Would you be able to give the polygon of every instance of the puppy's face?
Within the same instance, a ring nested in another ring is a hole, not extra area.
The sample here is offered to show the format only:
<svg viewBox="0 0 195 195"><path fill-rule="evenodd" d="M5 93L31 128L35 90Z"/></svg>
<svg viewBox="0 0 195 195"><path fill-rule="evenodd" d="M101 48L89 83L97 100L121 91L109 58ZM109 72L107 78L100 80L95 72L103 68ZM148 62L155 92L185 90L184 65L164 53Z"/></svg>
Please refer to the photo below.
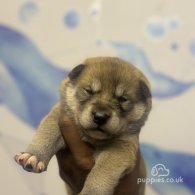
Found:
<svg viewBox="0 0 195 195"><path fill-rule="evenodd" d="M84 65L77 66L69 75L70 83L66 89L66 100L67 104L71 109L74 114L75 119L80 127L82 132L88 139L99 140L104 140L123 134L124 132L135 133L139 132L146 119L151 107L151 96L147 80L141 72L132 65L124 61L117 58L93 58L85 61Z"/></svg>

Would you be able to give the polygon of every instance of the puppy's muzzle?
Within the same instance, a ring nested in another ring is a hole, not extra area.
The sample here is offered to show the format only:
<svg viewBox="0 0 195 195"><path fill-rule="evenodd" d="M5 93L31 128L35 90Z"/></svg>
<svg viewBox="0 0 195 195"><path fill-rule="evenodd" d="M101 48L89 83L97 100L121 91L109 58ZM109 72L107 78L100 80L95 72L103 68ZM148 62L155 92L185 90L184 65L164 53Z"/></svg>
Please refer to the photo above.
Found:
<svg viewBox="0 0 195 195"><path fill-rule="evenodd" d="M91 115L92 113L93 122L97 124L99 126L106 124L106 123L109 119L111 116L111 111L107 109L101 109L95 108L93 109Z"/></svg>

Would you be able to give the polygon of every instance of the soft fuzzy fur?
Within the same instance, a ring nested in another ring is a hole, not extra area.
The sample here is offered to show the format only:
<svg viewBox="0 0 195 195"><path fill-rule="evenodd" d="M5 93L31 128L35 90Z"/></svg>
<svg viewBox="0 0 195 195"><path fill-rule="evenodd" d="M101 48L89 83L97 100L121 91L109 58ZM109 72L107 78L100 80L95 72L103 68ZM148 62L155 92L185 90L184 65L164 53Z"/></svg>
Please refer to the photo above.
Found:
<svg viewBox="0 0 195 195"><path fill-rule="evenodd" d="M98 58L92 58L88 59L82 64L73 69L67 78L61 83L60 94L60 100L43 120L40 125L31 143L28 147L25 153L18 154L15 158L18 163L22 165L24 169L36 172L41 172L45 170L52 156L57 153L58 161L60 166L62 178L70 184L75 192L81 195L115 195L126 194L144 195L144 184L137 185L135 180L139 177L145 177L145 165L139 149L139 133L146 120L151 108L151 96L149 84L145 76L136 68L131 64L118 58L106 57ZM66 127L66 122L60 121L60 125L66 141L67 145L65 143L59 129L59 121L64 114L72 119L76 125L80 138L91 146L88 165L80 162L82 158L76 157L75 153L71 151L72 145L68 144L67 136L64 127ZM85 165L90 166L86 169ZM94 165L90 164L94 161Z"/></svg>

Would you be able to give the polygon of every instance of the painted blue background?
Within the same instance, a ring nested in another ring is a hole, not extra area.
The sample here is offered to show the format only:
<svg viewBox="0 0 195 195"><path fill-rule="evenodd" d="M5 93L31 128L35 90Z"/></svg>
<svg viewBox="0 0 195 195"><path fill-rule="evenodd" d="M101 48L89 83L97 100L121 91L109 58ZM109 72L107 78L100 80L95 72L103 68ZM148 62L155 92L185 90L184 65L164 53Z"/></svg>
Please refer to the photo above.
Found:
<svg viewBox="0 0 195 195"><path fill-rule="evenodd" d="M194 94L195 78L193 72L195 68L191 66L181 69L182 66L170 65L173 69L168 68L162 69L155 65L154 61L163 60L168 64L173 63L177 64L177 56L169 61L169 55L164 54L162 58L156 57L156 53L162 52L161 45L170 45L168 49L170 53L181 52L184 58L189 55L188 60L189 64L195 65L194 57L195 51L194 37L191 37L187 45L180 43L173 38L165 39L166 35L171 31L178 32L182 29L181 22L185 23L185 18L171 17L166 24L161 18L161 14L157 12L155 16L148 16L148 19L144 21L143 33L138 35L145 38L145 44L141 45L139 40L133 40L133 35L123 39L120 33L116 36L112 30L114 24L108 13L103 12L108 5L95 0L92 4L87 2L82 6L75 4L68 5L64 2L64 11L60 9L60 0L58 9L62 11L61 18L56 15L57 11L53 13L54 20L52 14L42 19L41 13L48 14L43 8L45 6L32 1L28 1L16 6L17 21L13 21L4 17L4 21L0 25L0 105L5 107L11 113L22 123L27 124L30 128L35 129L45 114L47 114L58 98L58 90L60 81L65 77L71 68L79 63L89 56L98 55L114 55L122 58L134 64L144 72L151 82L153 99L155 103L154 110L162 104L166 107L165 103L184 96L192 91L193 96ZM195 194L195 153L193 149L189 151L172 148L169 142L169 148L166 147L166 143L159 145L155 143L145 134L141 146L147 165L148 177L152 178L151 171L154 166L160 163L165 165L169 169L170 173L168 177L175 178L183 177L183 183L154 183L148 185L153 194ZM107 30L104 22L104 18L110 25L111 37L107 39L107 35L101 32ZM186 72L192 72L189 78L175 74L178 70ZM50 40L49 30L55 32L55 23L60 26L53 35L53 40ZM128 31L131 35L131 25L117 31L124 31ZM159 46L153 49L147 45L148 41ZM179 127L177 119L177 113L173 113L174 117L169 119L175 121ZM41 22L51 21L52 24L45 27ZM55 41L62 42L61 46L56 45L50 47ZM161 112L170 112L170 105L168 102L167 108ZM186 121L186 133L190 127L194 129L194 125L188 125ZM162 129L158 134L157 139L164 136ZM188 102L187 108L190 109L195 102ZM151 116L150 123L155 123L158 116L155 119ZM184 51L178 51L184 46L189 48ZM88 35L84 28L88 28L91 33ZM115 19L123 18L123 16L115 15ZM8 123L12 123L11 119L7 118ZM0 125L1 130L7 127ZM43 41L45 35L47 43ZM162 123L160 118L157 123ZM34 27L40 27L39 31ZM187 136L190 137L195 136L195 134ZM184 142L188 139L183 137ZM113 6L117 7L117 2ZM123 1L129 3L132 1ZM63 29L64 32L58 32ZM40 33L41 36L35 36ZM126 12L123 13L125 18ZM48 7L52 6L48 3ZM95 26L95 34L93 31ZM86 42L82 40L86 38Z"/></svg>

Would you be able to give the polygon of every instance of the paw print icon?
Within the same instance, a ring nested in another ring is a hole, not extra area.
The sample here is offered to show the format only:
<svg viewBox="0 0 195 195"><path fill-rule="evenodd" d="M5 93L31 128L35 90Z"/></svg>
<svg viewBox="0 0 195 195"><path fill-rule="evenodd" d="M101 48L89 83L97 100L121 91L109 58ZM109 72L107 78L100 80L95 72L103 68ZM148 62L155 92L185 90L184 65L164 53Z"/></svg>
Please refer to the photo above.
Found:
<svg viewBox="0 0 195 195"><path fill-rule="evenodd" d="M156 164L156 165L152 167L151 172L152 176L158 176L159 177L168 176L170 172L169 169L166 168L165 165L161 164Z"/></svg>

